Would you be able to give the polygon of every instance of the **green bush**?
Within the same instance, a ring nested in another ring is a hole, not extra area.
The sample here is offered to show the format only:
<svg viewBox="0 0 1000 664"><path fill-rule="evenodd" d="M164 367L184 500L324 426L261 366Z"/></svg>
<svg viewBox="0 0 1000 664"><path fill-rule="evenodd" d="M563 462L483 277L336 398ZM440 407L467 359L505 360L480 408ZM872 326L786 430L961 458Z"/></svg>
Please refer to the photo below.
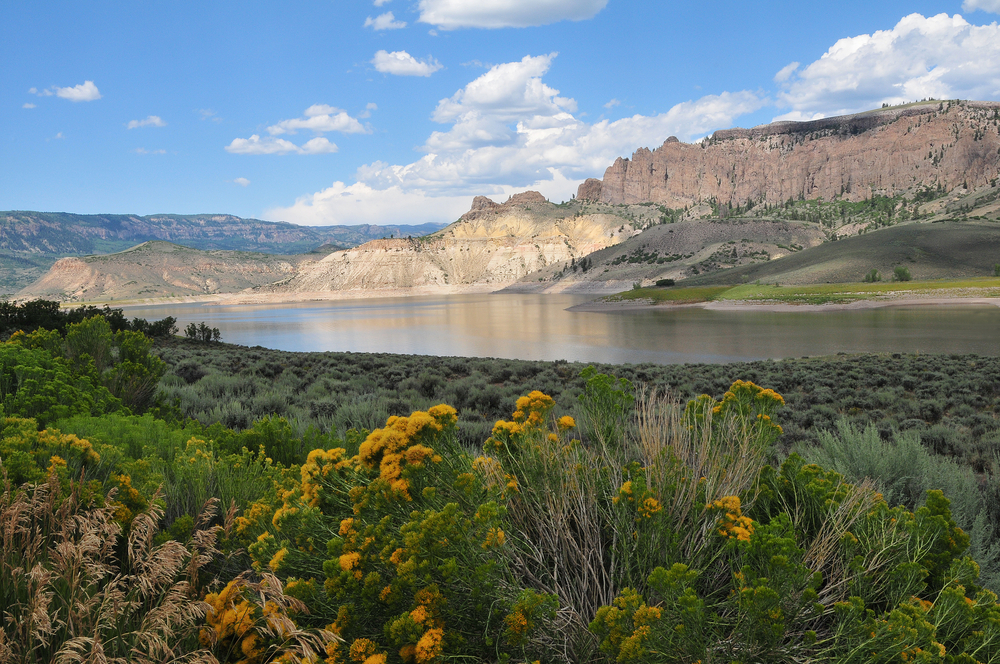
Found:
<svg viewBox="0 0 1000 664"><path fill-rule="evenodd" d="M910 281L912 278L909 270L904 266L897 266L894 268L893 281L901 282Z"/></svg>
<svg viewBox="0 0 1000 664"><path fill-rule="evenodd" d="M881 276L877 270L874 268L869 272L865 274L864 281L866 283L872 283L881 281Z"/></svg>

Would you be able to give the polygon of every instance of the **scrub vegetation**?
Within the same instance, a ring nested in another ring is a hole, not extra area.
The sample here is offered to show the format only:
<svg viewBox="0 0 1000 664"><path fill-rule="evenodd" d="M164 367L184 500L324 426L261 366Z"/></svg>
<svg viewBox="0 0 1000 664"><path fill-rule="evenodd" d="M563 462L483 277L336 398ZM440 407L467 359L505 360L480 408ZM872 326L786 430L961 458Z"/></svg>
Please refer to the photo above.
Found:
<svg viewBox="0 0 1000 664"><path fill-rule="evenodd" d="M194 338L152 339L134 330L116 330L102 311L49 330L15 331L0 345L0 606L0 662L417 662L1000 662L1000 543L993 528L1000 513L997 410L1000 399L1000 359L969 356L855 356L724 365L622 366L340 353L285 353ZM159 389L143 400L133 396L152 379Z"/></svg>

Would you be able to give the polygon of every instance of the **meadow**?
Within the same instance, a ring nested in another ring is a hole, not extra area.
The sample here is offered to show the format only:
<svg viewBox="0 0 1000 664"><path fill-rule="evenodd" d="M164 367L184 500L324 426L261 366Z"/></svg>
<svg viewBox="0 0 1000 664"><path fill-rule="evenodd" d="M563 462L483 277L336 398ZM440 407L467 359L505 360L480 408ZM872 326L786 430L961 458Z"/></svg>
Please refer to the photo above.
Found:
<svg viewBox="0 0 1000 664"><path fill-rule="evenodd" d="M0 349L0 443L2 548L0 662L152 661L287 662L781 662L1000 661L1000 542L997 537L1000 357L867 355L716 365L604 365L347 353L294 353L230 346L207 335L149 337L112 310L19 332L8 323Z"/></svg>

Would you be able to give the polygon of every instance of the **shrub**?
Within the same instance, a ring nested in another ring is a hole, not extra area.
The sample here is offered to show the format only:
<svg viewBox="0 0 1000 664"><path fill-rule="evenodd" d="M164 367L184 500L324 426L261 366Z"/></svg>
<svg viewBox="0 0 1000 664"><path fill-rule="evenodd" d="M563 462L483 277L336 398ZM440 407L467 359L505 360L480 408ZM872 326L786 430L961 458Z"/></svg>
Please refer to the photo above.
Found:
<svg viewBox="0 0 1000 664"><path fill-rule="evenodd" d="M893 281L899 282L910 281L912 278L909 270L904 266L897 266L894 268Z"/></svg>
<svg viewBox="0 0 1000 664"><path fill-rule="evenodd" d="M313 619L344 639L343 645L331 647L340 656L362 660L376 655L428 662L451 657L495 658L500 651L531 652L533 624L550 614L531 597L518 595L495 552L507 545L500 494L505 488L483 480L474 470L473 460L455 443L455 411L446 405L403 417L393 417L366 437L353 457L343 448L313 450L301 470L301 480L280 495L280 505L261 500L236 525L241 536L254 542L250 548L256 570L271 570L286 583L287 593L302 600L311 609Z"/></svg>
<svg viewBox="0 0 1000 664"><path fill-rule="evenodd" d="M864 281L866 283L872 283L881 281L881 276L877 270L874 268L869 272L865 274Z"/></svg>

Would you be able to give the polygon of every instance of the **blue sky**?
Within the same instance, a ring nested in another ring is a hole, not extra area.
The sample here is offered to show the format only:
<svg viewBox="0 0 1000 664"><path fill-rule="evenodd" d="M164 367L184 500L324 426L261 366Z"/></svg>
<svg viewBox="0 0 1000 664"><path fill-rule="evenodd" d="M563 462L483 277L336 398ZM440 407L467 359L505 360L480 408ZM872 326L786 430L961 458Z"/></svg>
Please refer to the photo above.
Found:
<svg viewBox="0 0 1000 664"><path fill-rule="evenodd" d="M643 146L655 148L671 135L692 142L719 128L827 116L923 98L1000 99L1000 0L783 2L596 0L334 0L286 3L154 1L32 2L4 2L0 29L0 209L109 213L221 213L314 225L454 221L479 193L501 201L513 192L536 188L555 201L568 199L585 177L600 177L614 159Z"/></svg>

